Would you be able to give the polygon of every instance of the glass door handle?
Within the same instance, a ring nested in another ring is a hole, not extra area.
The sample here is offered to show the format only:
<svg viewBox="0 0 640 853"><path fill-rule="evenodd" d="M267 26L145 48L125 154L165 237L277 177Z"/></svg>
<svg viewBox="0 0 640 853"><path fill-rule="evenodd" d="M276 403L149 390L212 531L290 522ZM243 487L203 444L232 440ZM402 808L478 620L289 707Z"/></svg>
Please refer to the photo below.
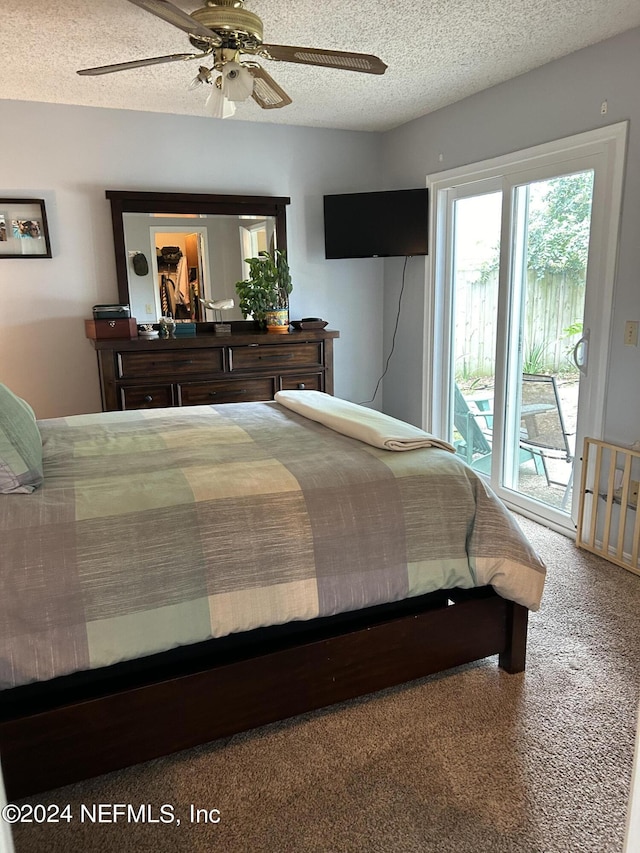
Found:
<svg viewBox="0 0 640 853"><path fill-rule="evenodd" d="M577 342L573 350L573 360L576 366L582 375L586 375L587 370L588 356L589 334L588 329L583 336Z"/></svg>

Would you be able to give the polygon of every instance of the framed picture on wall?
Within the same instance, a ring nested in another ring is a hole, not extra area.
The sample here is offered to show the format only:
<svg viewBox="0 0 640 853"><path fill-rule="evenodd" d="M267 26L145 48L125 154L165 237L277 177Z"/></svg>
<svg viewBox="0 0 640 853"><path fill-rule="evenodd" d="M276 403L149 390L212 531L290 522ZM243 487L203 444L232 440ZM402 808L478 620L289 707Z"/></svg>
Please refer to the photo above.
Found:
<svg viewBox="0 0 640 853"><path fill-rule="evenodd" d="M0 258L17 258L52 257L49 236L44 199L8 199L0 198Z"/></svg>

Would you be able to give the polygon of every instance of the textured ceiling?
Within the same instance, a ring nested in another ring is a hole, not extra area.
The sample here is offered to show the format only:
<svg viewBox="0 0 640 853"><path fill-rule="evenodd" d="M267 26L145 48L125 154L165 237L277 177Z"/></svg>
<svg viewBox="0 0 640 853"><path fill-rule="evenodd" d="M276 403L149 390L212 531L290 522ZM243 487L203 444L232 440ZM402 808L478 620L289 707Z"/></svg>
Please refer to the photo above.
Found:
<svg viewBox="0 0 640 853"><path fill-rule="evenodd" d="M251 99L239 105L234 120L375 131L389 129L640 24L639 0L430 0L385 0L247 0L245 8L263 18L265 42L373 53L389 66L384 76L261 60L262 64L293 99L293 104L278 110L263 110ZM79 77L77 69L193 50L185 33L125 0L4 0L0 21L0 98L205 116L206 86L191 92L187 86L197 72L198 61L171 63L95 77ZM174 0L175 5L189 13L203 4L196 0Z"/></svg>

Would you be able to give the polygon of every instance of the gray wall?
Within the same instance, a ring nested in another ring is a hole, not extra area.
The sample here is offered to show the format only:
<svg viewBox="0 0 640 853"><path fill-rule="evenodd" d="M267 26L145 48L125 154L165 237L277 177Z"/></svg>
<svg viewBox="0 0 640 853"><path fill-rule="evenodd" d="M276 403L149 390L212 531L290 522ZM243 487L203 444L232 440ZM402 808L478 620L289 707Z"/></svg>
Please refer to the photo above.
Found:
<svg viewBox="0 0 640 853"><path fill-rule="evenodd" d="M583 50L386 133L383 137L383 168L388 187L424 186L426 176L623 120L630 121L610 354L606 426L606 438L630 444L640 438L640 348L622 346L624 320L640 318L640 72L640 29L636 29ZM396 349L384 387L384 411L419 425L422 409L423 320L425 305L425 265L416 257L410 263ZM385 347L390 346L401 278L402 259L385 260ZM608 100L608 115L600 115L601 101Z"/></svg>
<svg viewBox="0 0 640 853"><path fill-rule="evenodd" d="M288 223L289 258L294 285L291 301L291 317L322 316L342 333L335 347L337 395L357 401L372 393L381 365L383 265L381 261L327 261L324 257L322 194L378 188L380 138L377 134L293 127L46 104L0 101L0 125L4 131L4 155L0 160L0 197L45 198L54 258L0 259L0 380L31 402L40 418L101 410L95 352L84 336L84 318L90 317L92 304L117 302L112 226L105 190L174 191L289 196Z"/></svg>

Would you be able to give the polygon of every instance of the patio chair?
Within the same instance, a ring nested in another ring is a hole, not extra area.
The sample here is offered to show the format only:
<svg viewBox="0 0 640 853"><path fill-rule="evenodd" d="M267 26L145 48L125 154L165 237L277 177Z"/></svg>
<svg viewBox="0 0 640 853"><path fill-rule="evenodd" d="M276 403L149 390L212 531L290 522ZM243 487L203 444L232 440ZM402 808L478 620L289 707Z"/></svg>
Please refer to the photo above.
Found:
<svg viewBox="0 0 640 853"><path fill-rule="evenodd" d="M488 401L484 401L484 407L478 408L470 408L468 400L464 396L456 383L454 387L454 424L460 436L454 443L457 453L462 456L469 465L477 470L488 474L491 470L491 457L492 451L491 442L493 423L493 411ZM533 461L537 472L542 473L539 458L527 449L521 446L519 454L519 464Z"/></svg>
<svg viewBox="0 0 640 853"><path fill-rule="evenodd" d="M550 458L568 463L573 463L573 455L568 439L569 434L566 429L555 377L541 374L523 374L522 381L521 422L521 433L520 446L540 459L548 485L559 485L565 489L562 506L566 505L573 481L573 464L567 483L551 478L547 462Z"/></svg>
<svg viewBox="0 0 640 853"><path fill-rule="evenodd" d="M478 470L488 473L491 467L491 447L487 434L483 433L482 425L486 426L486 414L479 411L472 411L457 384L454 382L454 425L461 438L454 442L457 454L462 456L469 465Z"/></svg>

